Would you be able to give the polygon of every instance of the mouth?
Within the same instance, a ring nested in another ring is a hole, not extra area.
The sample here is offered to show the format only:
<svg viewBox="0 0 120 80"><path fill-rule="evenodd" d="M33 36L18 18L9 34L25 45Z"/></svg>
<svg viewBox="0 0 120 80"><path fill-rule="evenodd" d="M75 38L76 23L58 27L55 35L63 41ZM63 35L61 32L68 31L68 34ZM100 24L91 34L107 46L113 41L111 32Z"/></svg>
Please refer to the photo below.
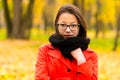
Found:
<svg viewBox="0 0 120 80"><path fill-rule="evenodd" d="M64 35L64 38L68 38L73 37L72 35Z"/></svg>

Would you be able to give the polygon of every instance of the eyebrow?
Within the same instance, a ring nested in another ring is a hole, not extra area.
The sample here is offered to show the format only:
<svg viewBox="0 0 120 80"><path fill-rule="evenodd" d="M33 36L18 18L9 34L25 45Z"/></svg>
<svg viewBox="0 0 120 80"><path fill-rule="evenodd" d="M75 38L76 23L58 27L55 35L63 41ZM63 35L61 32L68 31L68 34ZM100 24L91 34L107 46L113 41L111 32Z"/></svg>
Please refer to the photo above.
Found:
<svg viewBox="0 0 120 80"><path fill-rule="evenodd" d="M72 25L74 23L79 24L77 22L71 22ZM62 22L59 23L65 23L66 25L66 22L62 21Z"/></svg>

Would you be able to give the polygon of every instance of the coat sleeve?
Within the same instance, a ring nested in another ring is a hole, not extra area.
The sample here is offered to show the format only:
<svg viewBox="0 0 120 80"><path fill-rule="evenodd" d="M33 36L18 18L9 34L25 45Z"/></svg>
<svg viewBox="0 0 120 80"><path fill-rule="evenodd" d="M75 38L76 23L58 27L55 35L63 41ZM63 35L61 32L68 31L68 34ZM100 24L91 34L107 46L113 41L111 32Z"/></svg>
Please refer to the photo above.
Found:
<svg viewBox="0 0 120 80"><path fill-rule="evenodd" d="M35 71L35 80L50 80L50 77L48 73L47 67L46 54L46 50L45 46L41 46L39 49L37 58L36 62Z"/></svg>
<svg viewBox="0 0 120 80"><path fill-rule="evenodd" d="M78 66L77 71L78 72L79 72L87 77L88 77L89 80L98 80L98 58L97 54L93 52L94 53L90 53L93 55L89 57L86 62ZM79 79L78 78L78 80L79 80Z"/></svg>

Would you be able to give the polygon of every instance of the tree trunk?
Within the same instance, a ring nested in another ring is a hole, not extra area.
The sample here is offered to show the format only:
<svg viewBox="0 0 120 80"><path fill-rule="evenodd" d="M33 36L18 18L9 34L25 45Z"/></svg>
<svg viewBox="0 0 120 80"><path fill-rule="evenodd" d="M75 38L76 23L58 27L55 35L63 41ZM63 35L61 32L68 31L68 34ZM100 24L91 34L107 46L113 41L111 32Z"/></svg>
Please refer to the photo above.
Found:
<svg viewBox="0 0 120 80"><path fill-rule="evenodd" d="M25 14L26 15L22 15L22 8L23 10L22 5L22 0L13 0L14 8L14 14L13 19L10 19L10 15L8 7L7 0L3 0L3 4L5 17L6 22L7 26L6 24L7 28L7 36L8 38L21 39L29 39L30 35L30 31L32 26L32 10L34 2L34 0L30 0L28 6L28 8Z"/></svg>
<svg viewBox="0 0 120 80"><path fill-rule="evenodd" d="M101 22L99 18L98 19L99 16L101 7L100 0L97 0L97 10L95 18L96 16L95 30L96 28L95 37L97 38L100 31L100 26L101 28L100 23Z"/></svg>
<svg viewBox="0 0 120 80"><path fill-rule="evenodd" d="M30 35L30 31L32 27L32 19L33 17L32 12L33 8L34 0L30 0L27 11L23 18L21 27L20 31L22 36L23 36L23 38L29 39Z"/></svg>
<svg viewBox="0 0 120 80"><path fill-rule="evenodd" d="M115 51L117 47L118 43L118 39L120 35L120 14L119 16L120 12L120 8L119 10L120 6L116 5L116 13L117 25L117 29L115 39L113 49L113 51Z"/></svg>
<svg viewBox="0 0 120 80"><path fill-rule="evenodd" d="M21 16L22 12L22 0L15 0L13 1L14 7L14 13L13 22L13 26L12 31L13 29L11 37L14 38L22 38L21 34L19 32L21 26L21 22L22 14Z"/></svg>
<svg viewBox="0 0 120 80"><path fill-rule="evenodd" d="M48 28L52 27L51 28L53 27L53 20L54 6L55 0L47 0L46 3L45 7L44 5L43 14L44 24L44 28L45 34L47 32ZM46 9L47 9L47 10L46 11Z"/></svg>
<svg viewBox="0 0 120 80"><path fill-rule="evenodd" d="M9 38L11 36L12 30L12 24L10 16L10 13L8 7L7 0L2 0L3 4L4 14L5 19L7 28L7 37Z"/></svg>
<svg viewBox="0 0 120 80"><path fill-rule="evenodd" d="M79 9L80 7L80 10L83 16L84 16L85 11L84 4L85 0L73 0L73 4L77 6Z"/></svg>
<svg viewBox="0 0 120 80"><path fill-rule="evenodd" d="M92 7L91 9L91 5L89 6L90 8L89 10L85 10L85 14L86 12L85 17L87 24L88 25L90 26L87 28L92 29L91 19L92 15L92 11L91 13L92 9L91 11Z"/></svg>
<svg viewBox="0 0 120 80"><path fill-rule="evenodd" d="M113 50L114 52L116 50L118 43L118 39L120 35L120 31L119 33L120 29L120 19L119 21L119 25L117 25L116 37L115 38Z"/></svg>
<svg viewBox="0 0 120 80"><path fill-rule="evenodd" d="M82 14L85 15L85 11L84 4L85 0L81 0L81 2Z"/></svg>

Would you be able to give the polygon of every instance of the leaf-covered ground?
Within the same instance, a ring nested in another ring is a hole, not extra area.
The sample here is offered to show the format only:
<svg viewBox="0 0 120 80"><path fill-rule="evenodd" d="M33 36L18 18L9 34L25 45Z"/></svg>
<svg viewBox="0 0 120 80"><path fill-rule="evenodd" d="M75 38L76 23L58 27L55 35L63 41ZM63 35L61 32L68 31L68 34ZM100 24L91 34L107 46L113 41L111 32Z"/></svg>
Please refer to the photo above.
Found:
<svg viewBox="0 0 120 80"><path fill-rule="evenodd" d="M4 41L0 41L0 80L34 80L34 67L37 53L37 49L36 46L41 44L39 43L41 42L35 41L31 41L15 40L8 40Z"/></svg>
<svg viewBox="0 0 120 80"><path fill-rule="evenodd" d="M0 41L0 80L34 80L34 76L35 64L36 59L38 50L38 48L42 43L39 41L31 41L27 40L29 41L21 40L3 40L5 41ZM111 53L104 52L106 53L100 53L98 54L99 60L99 80L120 80L120 52L119 54L114 52L109 52Z"/></svg>

